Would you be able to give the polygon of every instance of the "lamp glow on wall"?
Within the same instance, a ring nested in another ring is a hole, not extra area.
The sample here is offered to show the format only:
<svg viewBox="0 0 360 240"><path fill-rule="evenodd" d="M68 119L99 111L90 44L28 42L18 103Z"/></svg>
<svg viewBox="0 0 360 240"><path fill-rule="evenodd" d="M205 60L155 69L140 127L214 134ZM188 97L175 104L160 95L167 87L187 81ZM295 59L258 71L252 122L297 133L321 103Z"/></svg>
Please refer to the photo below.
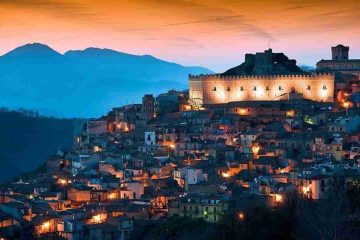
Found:
<svg viewBox="0 0 360 240"><path fill-rule="evenodd" d="M93 218L92 218L95 223L100 223L101 221L101 215L100 214L98 215L93 216Z"/></svg>
<svg viewBox="0 0 360 240"><path fill-rule="evenodd" d="M49 231L50 225L51 225L49 221L44 222L41 226L42 230L42 231L47 232L45 231Z"/></svg>
<svg viewBox="0 0 360 240"><path fill-rule="evenodd" d="M262 98L264 94L264 92L265 92L263 87L254 87L253 89L255 97L258 98Z"/></svg>
<svg viewBox="0 0 360 240"><path fill-rule="evenodd" d="M328 90L327 85L326 87L325 85L321 87L319 94L321 98L326 98L328 95Z"/></svg>

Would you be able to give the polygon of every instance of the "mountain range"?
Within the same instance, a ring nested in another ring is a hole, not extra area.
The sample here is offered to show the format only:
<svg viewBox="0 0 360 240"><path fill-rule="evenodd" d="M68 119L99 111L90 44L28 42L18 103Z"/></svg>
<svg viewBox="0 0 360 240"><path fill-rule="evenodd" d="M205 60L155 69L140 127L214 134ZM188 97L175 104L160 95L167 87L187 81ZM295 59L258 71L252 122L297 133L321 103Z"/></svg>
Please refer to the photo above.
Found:
<svg viewBox="0 0 360 240"><path fill-rule="evenodd" d="M34 43L19 47L0 57L0 107L33 109L38 111L42 114L60 117L96 117L102 115L112 108L123 104L140 102L142 96L146 93L158 94L173 89L182 90L188 88L188 74L213 73L204 67L187 67L175 63L164 61L149 55L134 55L115 51L110 49L88 48L84 50L69 51L63 54L57 52L46 45L38 43Z"/></svg>

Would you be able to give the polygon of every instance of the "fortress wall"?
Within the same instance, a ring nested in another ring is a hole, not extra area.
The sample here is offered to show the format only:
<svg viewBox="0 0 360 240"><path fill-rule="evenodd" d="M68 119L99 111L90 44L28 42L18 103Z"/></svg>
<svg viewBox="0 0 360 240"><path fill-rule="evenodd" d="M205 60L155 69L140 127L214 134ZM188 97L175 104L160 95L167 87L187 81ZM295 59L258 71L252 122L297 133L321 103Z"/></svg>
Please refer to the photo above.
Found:
<svg viewBox="0 0 360 240"><path fill-rule="evenodd" d="M330 102L334 102L334 75L330 74L316 74L312 75L279 75L257 76L238 76L234 77L230 76L213 75L191 76L189 77L190 87L190 97L194 102L194 98L200 104L217 104L238 101L254 101L267 100L274 101L279 100L280 96L289 93L293 90L303 94L304 98L316 101Z"/></svg>

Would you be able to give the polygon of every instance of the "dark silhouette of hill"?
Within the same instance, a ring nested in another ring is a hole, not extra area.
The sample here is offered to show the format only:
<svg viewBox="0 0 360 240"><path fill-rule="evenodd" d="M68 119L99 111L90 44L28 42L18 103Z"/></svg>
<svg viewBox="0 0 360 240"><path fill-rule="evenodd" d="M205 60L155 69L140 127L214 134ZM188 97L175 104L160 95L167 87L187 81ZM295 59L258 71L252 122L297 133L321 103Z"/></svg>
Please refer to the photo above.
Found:
<svg viewBox="0 0 360 240"><path fill-rule="evenodd" d="M245 62L240 65L230 69L221 75L228 76L253 75L272 75L295 74L304 74L304 71L300 67L296 65L296 60L289 59L284 53L273 53L271 48L264 52L253 54L245 54Z"/></svg>
<svg viewBox="0 0 360 240"><path fill-rule="evenodd" d="M139 56L123 53L108 49L90 48L80 51L69 51L62 55L44 44L35 43L22 46L0 57L0 91L2 95L0 99L0 107L37 109L46 115L55 113L62 117L96 117L116 106L127 103L139 102L144 93L151 93L156 94L173 89L187 89L188 74L212 73L210 70L200 67L187 67L177 64L164 61L148 55Z"/></svg>
<svg viewBox="0 0 360 240"><path fill-rule="evenodd" d="M62 147L69 148L72 146L74 135L81 126L82 121L75 119L61 119L37 116L28 116L23 113L12 111L0 111L0 166L0 182L6 181L18 176L22 173L31 171L43 164L48 156L55 153Z"/></svg>

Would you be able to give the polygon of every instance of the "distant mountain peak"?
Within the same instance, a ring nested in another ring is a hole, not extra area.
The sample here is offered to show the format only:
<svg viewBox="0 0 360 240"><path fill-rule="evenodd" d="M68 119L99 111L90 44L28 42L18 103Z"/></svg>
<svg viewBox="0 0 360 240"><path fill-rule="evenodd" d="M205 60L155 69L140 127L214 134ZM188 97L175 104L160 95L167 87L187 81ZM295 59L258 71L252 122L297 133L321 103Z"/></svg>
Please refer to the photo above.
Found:
<svg viewBox="0 0 360 240"><path fill-rule="evenodd" d="M68 51L63 55L68 56L78 55L87 56L120 56L118 55L134 56L131 54L125 53L117 51L111 49L103 48L91 47L89 47L83 50L70 50Z"/></svg>
<svg viewBox="0 0 360 240"><path fill-rule="evenodd" d="M4 55L2 56L5 57L20 57L27 58L25 57L37 58L41 58L58 57L62 56L62 55L48 46L44 44L38 43L29 43L31 44L26 44L22 46L18 47Z"/></svg>
<svg viewBox="0 0 360 240"><path fill-rule="evenodd" d="M213 73L209 70L201 67L188 67L172 62L168 62L149 55L134 55L113 50L93 47L80 50L69 51L62 55L44 44L34 43L19 47L0 58L0 106L5 106L15 108L21 107L33 109L46 109L57 112L62 116L92 117L104 114L104 112L114 107L128 103L138 103L144 94L149 93L156 95L174 89L182 90L188 88L188 74L200 74Z"/></svg>

